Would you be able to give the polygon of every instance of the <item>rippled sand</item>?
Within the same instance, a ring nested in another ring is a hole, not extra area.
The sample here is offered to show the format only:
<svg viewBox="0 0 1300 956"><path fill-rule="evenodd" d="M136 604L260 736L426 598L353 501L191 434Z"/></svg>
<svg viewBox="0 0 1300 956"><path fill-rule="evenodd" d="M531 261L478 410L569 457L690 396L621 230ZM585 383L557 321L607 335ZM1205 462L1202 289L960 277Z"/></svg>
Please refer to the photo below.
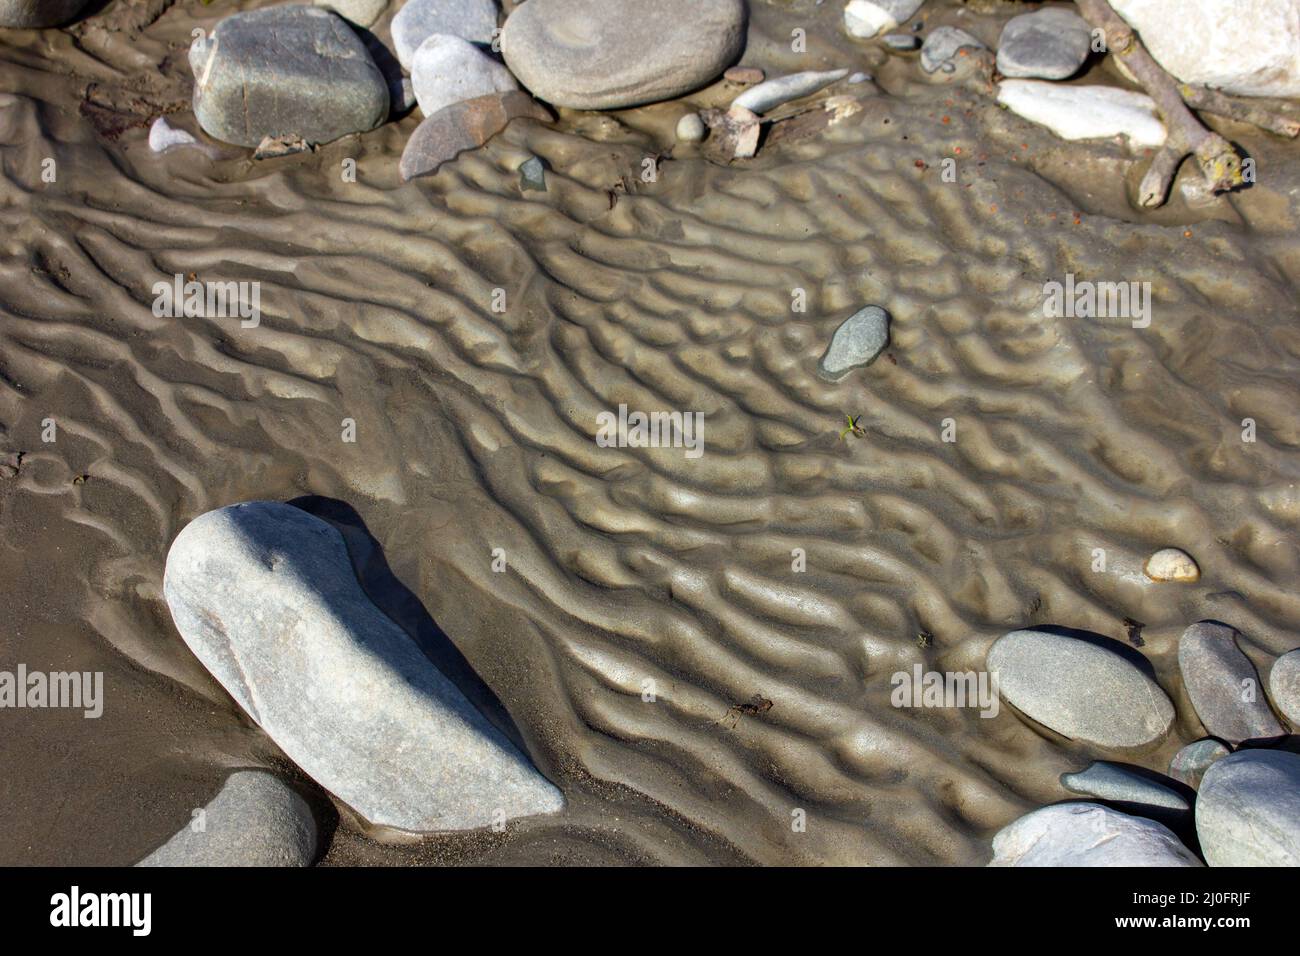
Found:
<svg viewBox="0 0 1300 956"><path fill-rule="evenodd" d="M1240 628L1258 665L1296 645L1300 622L1300 416L1296 146L1228 126L1259 163L1260 183L1208 213L1177 203L1147 219L1126 209L1119 149L1062 144L964 86L920 83L915 58L892 58L840 35L837 4L757 5L746 62L776 72L847 65L875 73L880 88L861 113L820 136L723 168L682 147L660 161L657 183L638 181L644 156L669 150L679 103L608 115L565 113L555 129L524 120L430 179L400 185L396 159L418 116L301 156L253 163L245 151L149 153L144 124L101 136L82 101L186 124L188 32L224 14L196 3L174 6L141 31L88 28L0 36L0 451L26 451L18 477L0 481L0 659L36 668L106 670L106 715L96 722L54 711L3 713L1 790L0 861L129 863L146 854L217 790L227 767L285 763L185 649L160 598L163 562L171 538L196 514L240 499L315 496L347 503L383 550L350 536L363 577L391 568L506 706L535 761L567 794L563 815L409 846L374 841L344 814L326 862L726 862L870 864L986 862L995 830L1035 806L1065 798L1056 776L1107 755L1163 770L1176 747L1201 735L1178 681L1175 642L1185 624L1209 616ZM888 700L894 671L978 669L993 638L1024 624L1063 624L1123 639L1125 616L1145 622L1143 650L1179 709L1174 732L1157 751L1104 755L1002 712L894 709ZM1042 284L1069 274L1095 280L1152 282L1152 323L1043 317ZM706 453L597 447L597 414L619 406L704 412ZM180 272L211 281L261 281L262 322L153 316L151 284ZM816 364L839 321L871 302L893 313L889 353L835 385L816 377ZM1203 570L1197 585L1143 584L1141 561L1167 544L1191 551ZM547 192L521 192L516 167L531 152L547 163ZM866 437L838 439L846 414L861 415ZM806 25L810 52L794 57L785 37ZM759 715L728 711L758 694L773 704ZM720 84L692 101L722 103L735 89ZM958 159L958 183L941 181L942 158ZM56 158L57 183L41 183L43 158ZM807 312L791 313L793 289L807 290ZM1242 419L1256 421L1258 441L1242 443ZM1093 572L1093 548L1107 549L1107 572ZM491 573L492 549L503 548L507 571ZM46 418L57 421L57 442L41 443ZM357 159L355 184L340 175L344 158ZM341 441L344 418L356 421L356 443Z"/></svg>

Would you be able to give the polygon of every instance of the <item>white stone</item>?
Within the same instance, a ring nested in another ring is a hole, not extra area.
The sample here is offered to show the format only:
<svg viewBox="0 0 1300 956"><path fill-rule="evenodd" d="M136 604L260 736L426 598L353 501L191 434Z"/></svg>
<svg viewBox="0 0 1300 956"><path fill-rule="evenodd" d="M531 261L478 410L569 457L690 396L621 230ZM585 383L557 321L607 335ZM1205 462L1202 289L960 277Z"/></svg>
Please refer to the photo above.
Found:
<svg viewBox="0 0 1300 956"><path fill-rule="evenodd" d="M388 0L314 0L315 5L322 6L332 10L350 22L364 28L370 27L377 21L387 7Z"/></svg>
<svg viewBox="0 0 1300 956"><path fill-rule="evenodd" d="M164 117L159 116L150 127L148 142L152 151L161 153L178 146L197 145L198 141L192 134L185 130L175 128L169 125Z"/></svg>
<svg viewBox="0 0 1300 956"><path fill-rule="evenodd" d="M1166 826L1152 820L1131 816L1095 803L1081 802L1052 805L1034 811L1003 828L993 839L994 856L988 866L1009 867L1197 867L1203 865Z"/></svg>
<svg viewBox="0 0 1300 956"><path fill-rule="evenodd" d="M844 9L844 20L846 29L851 35L861 38L870 38L895 27L911 18L920 7L922 0L849 0Z"/></svg>
<svg viewBox="0 0 1300 956"><path fill-rule="evenodd" d="M553 812L563 807L563 797L430 661L409 636L370 601L355 577L342 534L329 524L287 504L261 501L233 505L200 515L182 530L169 549L162 590L178 630L198 659L291 760L370 823L417 833L486 827L498 819Z"/></svg>
<svg viewBox="0 0 1300 956"><path fill-rule="evenodd" d="M1144 571L1150 579L1160 582L1173 582L1190 583L1199 580L1200 570L1194 559L1183 550L1175 548L1166 548L1153 553L1144 564Z"/></svg>
<svg viewBox="0 0 1300 956"><path fill-rule="evenodd" d="M1205 859L1212 866L1300 866L1300 756L1282 751L1252 749L1241 751L1215 762L1203 775L1195 809L1197 833Z"/></svg>
<svg viewBox="0 0 1300 956"><path fill-rule="evenodd" d="M697 112L693 112L683 115L679 120L675 129L675 134L678 141L691 143L703 140L706 132L705 124Z"/></svg>
<svg viewBox="0 0 1300 956"><path fill-rule="evenodd" d="M732 106L739 106L760 115L782 104L811 94L847 76L849 72L846 68L829 71L807 71L766 80L739 94L732 102Z"/></svg>
<svg viewBox="0 0 1300 956"><path fill-rule="evenodd" d="M1008 79L999 84L997 101L1024 118L1048 127L1055 134L1066 140L1100 139L1123 135L1137 148L1158 148L1165 140L1166 132L1156 112L1154 101L1144 94L1105 86L1066 86L1040 80Z"/></svg>
<svg viewBox="0 0 1300 956"><path fill-rule="evenodd" d="M425 39L413 56L411 78L415 99L424 115L428 116L451 104L493 93L519 89L515 79L505 67L480 51L474 44L455 36L435 34Z"/></svg>
<svg viewBox="0 0 1300 956"><path fill-rule="evenodd" d="M1151 55L1168 71L1184 82L1222 89L1229 93L1251 96L1300 97L1300 0L1111 0L1115 10L1137 30Z"/></svg>

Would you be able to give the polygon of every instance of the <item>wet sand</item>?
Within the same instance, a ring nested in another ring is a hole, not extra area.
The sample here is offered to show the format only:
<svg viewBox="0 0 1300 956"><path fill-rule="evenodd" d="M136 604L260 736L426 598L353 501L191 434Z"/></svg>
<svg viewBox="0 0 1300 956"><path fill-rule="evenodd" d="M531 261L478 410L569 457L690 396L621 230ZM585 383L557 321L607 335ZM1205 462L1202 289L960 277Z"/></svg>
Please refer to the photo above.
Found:
<svg viewBox="0 0 1300 956"><path fill-rule="evenodd" d="M230 13L219 3L176 3L147 25L148 4L115 4L114 26L0 35L0 452L25 452L18 475L0 481L0 666L105 671L104 717L57 711L0 711L0 863L132 864L187 821L235 766L295 770L202 669L173 628L160 592L163 561L173 536L198 513L240 500L318 497L356 512L353 561L380 604L400 582L501 702L536 764L566 792L566 811L491 832L384 843L341 812L324 863L587 863L984 864L993 832L1030 809L1066 797L1056 777L1107 755L1162 770L1178 747L1200 735L1177 675L1176 636L1201 617L1234 624L1258 667L1300 643L1300 418L1299 245L1300 149L1237 124L1218 127L1258 159L1259 183L1205 212L1176 201L1148 216L1124 203L1122 149L1060 142L967 86L923 83L916 63L844 37L836 4L754 5L746 63L776 72L849 66L877 77L863 111L821 135L724 167L671 140L682 102L608 114L561 112L555 129L524 120L429 178L401 185L396 160L419 115L295 156L253 163L245 150L149 152L146 123L160 112L188 129L189 33ZM1158 749L1111 755L1061 738L1011 713L893 709L890 676L901 669L978 670L993 639L1030 623L1084 628L1123 640L1125 617L1145 622L1143 651L1180 712L1174 730ZM597 414L619 406L704 412L706 453L597 447ZM153 316L151 285L178 272L211 281L261 281L262 322ZM1152 323L1043 316L1042 284L1065 277L1152 282ZM865 303L893 314L889 354L832 385L815 370L836 325ZM1194 586L1143 583L1142 560L1171 544L1193 553L1203 573ZM531 153L545 160L547 192L520 192L517 166ZM716 106L739 89L722 82L685 101ZM758 693L773 703L760 715L726 716ZM655 183L637 180L644 156L663 153ZM840 440L845 415L862 415L865 437ZM789 52L791 27L808 29L808 53ZM958 158L958 183L941 181L942 158ZM807 290L807 312L791 313L792 289ZM1107 549L1108 572L1092 572L1093 548ZM1258 441L1241 442L1242 419L1257 422ZM45 157L57 160L57 182L40 180ZM504 549L507 572L490 571L493 548ZM57 421L57 442L41 442L44 419ZM964 20L934 3L933 23Z"/></svg>

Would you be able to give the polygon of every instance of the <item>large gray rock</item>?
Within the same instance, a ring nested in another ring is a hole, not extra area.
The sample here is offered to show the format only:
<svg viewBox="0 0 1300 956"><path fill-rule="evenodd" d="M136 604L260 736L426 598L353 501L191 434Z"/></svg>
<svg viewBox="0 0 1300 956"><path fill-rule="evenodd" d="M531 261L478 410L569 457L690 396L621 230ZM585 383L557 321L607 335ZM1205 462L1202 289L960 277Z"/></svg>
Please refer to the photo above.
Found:
<svg viewBox="0 0 1300 956"><path fill-rule="evenodd" d="M1147 776L1133 768L1106 761L1095 761L1081 772L1061 774L1060 785L1072 792L1119 805L1123 811L1171 823L1180 823L1190 814L1191 806L1188 800L1172 786Z"/></svg>
<svg viewBox="0 0 1300 956"><path fill-rule="evenodd" d="M580 0L529 0L509 15L500 40L505 61L519 81L538 98L559 106L582 109L620 108L669 99L696 90L721 74L739 56L745 41L746 14L744 0L658 0L652 10L637 0L603 0L599 4Z"/></svg>
<svg viewBox="0 0 1300 956"><path fill-rule="evenodd" d="M1049 867L1200 867L1201 863L1168 828L1158 822L1125 814L1094 803L1065 803L1042 808L1017 820L1001 830L993 839L994 856L988 866Z"/></svg>
<svg viewBox="0 0 1300 956"><path fill-rule="evenodd" d="M1151 55L1167 70L1184 82L1218 88L1230 93L1251 96L1300 97L1300 0L1112 0L1112 7L1137 30Z"/></svg>
<svg viewBox="0 0 1300 956"><path fill-rule="evenodd" d="M1262 741L1272 740L1285 735L1285 730L1270 709L1260 678L1253 665L1237 645L1235 629L1210 621L1203 621L1188 627L1180 637L1178 652L1179 668L1187 694L1197 715L1208 733L1236 746L1247 740Z"/></svg>
<svg viewBox="0 0 1300 956"><path fill-rule="evenodd" d="M436 34L426 38L414 55L411 79L415 98L425 116L429 116L446 106L485 95L519 89L515 79L504 66L484 54L472 43L455 36Z"/></svg>
<svg viewBox="0 0 1300 956"><path fill-rule="evenodd" d="M1210 866L1300 866L1300 756L1285 752L1253 749L1236 753L1217 762L1204 775L1196 804L1196 827L1203 854Z"/></svg>
<svg viewBox="0 0 1300 956"><path fill-rule="evenodd" d="M389 101L386 81L357 34L337 15L322 8L304 5L272 7L233 14L217 24L211 37L194 39L188 56L195 79L194 110L202 129L219 140L255 148L264 138L299 137L310 143L326 143L348 134L373 129L387 118Z"/></svg>
<svg viewBox="0 0 1300 956"><path fill-rule="evenodd" d="M1170 761L1169 773L1172 778L1194 789L1198 789L1205 772L1217 761L1229 755L1231 751L1221 742L1212 738L1206 738L1187 745L1180 749Z"/></svg>
<svg viewBox="0 0 1300 956"><path fill-rule="evenodd" d="M291 760L370 823L419 832L471 829L518 816L554 812L564 804L561 795L422 653L407 634L376 608L358 585L342 536L331 525L292 506L274 502L247 502L208 512L184 527L170 548L164 578L164 594L178 630L196 656Z"/></svg>
<svg viewBox="0 0 1300 956"><path fill-rule="evenodd" d="M1161 688L1138 667L1100 642L1038 630L1017 630L997 639L987 655L986 667L997 674L1001 696L1028 717L1065 736L1106 747L1125 748L1141 747L1164 738L1172 723L1175 709Z"/></svg>
<svg viewBox="0 0 1300 956"><path fill-rule="evenodd" d="M137 864L143 867L174 866L213 867L272 866L308 866L317 855L318 828L310 807L299 794L273 774L259 770L242 770L232 773L216 796L184 827L160 847Z"/></svg>
<svg viewBox="0 0 1300 956"><path fill-rule="evenodd" d="M998 70L1005 76L1057 80L1064 79L1074 74L1088 57L1091 43L1091 27L1075 12L1059 8L1048 8L1014 17L1007 22L999 38L996 62Z"/></svg>
<svg viewBox="0 0 1300 956"><path fill-rule="evenodd" d="M0 27L34 29L58 26L70 22L87 4L89 0L0 0Z"/></svg>
<svg viewBox="0 0 1300 956"><path fill-rule="evenodd" d="M923 70L929 74L941 70L945 73L953 73L956 69L956 60L962 50L968 51L985 49L984 45L975 37L963 30L949 26L940 26L932 31L926 38L922 46L920 59Z"/></svg>
<svg viewBox="0 0 1300 956"><path fill-rule="evenodd" d="M879 306L871 305L863 308L848 318L837 327L825 352L819 361L818 371L820 376L831 381L839 380L856 368L869 365L889 343L889 313Z"/></svg>
<svg viewBox="0 0 1300 956"><path fill-rule="evenodd" d="M1269 689L1271 700L1296 730L1300 730L1300 647L1283 655L1275 661L1270 671L1269 682Z"/></svg>
<svg viewBox="0 0 1300 956"><path fill-rule="evenodd" d="M457 36L470 42L489 45L497 28L498 10L495 0L408 0L392 19L391 31L398 60L407 70L412 69L415 52L429 36L436 34Z"/></svg>

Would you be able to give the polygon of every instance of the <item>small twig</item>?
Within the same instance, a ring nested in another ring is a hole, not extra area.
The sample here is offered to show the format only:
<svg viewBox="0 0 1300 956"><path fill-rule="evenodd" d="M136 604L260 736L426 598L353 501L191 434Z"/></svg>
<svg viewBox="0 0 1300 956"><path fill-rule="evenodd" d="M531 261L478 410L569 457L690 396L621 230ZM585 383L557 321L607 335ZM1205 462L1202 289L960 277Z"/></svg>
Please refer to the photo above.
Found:
<svg viewBox="0 0 1300 956"><path fill-rule="evenodd" d="M1182 99L1189 105L1198 110L1248 123L1276 134L1293 138L1300 134L1300 121L1268 110L1255 104L1232 99L1216 91L1183 83L1179 88Z"/></svg>

